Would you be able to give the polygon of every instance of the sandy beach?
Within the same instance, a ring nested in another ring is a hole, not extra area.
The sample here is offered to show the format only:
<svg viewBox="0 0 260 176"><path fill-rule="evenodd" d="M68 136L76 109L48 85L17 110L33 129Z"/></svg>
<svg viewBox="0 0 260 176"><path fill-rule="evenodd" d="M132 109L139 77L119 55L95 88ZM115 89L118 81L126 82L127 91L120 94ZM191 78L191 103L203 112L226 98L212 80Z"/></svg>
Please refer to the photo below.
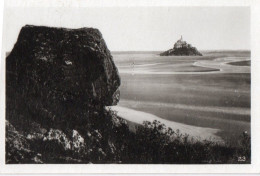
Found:
<svg viewBox="0 0 260 176"><path fill-rule="evenodd" d="M139 124L143 124L144 120L145 121L153 122L155 120L160 121L160 122L165 124L167 128L169 127L176 131L177 129L181 132L179 133L185 135L189 135L189 137L200 141L204 140L208 140L218 142L223 142L223 140L218 136L215 134L219 131L218 129L208 128L197 127L180 123L175 122L163 119L159 117L152 114L123 107L119 106L111 106L110 108L115 111L116 111L118 116L125 119L126 120Z"/></svg>

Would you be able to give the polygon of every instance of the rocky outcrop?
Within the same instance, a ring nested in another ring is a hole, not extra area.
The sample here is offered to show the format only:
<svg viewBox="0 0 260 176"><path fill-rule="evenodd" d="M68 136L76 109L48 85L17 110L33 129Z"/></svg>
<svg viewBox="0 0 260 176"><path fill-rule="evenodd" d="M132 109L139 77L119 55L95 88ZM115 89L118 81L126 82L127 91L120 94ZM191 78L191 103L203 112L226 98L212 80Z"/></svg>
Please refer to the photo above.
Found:
<svg viewBox="0 0 260 176"><path fill-rule="evenodd" d="M6 163L76 163L103 162L107 160L111 160L111 154L113 150L110 146L116 136L108 138L108 133L113 136L114 131L118 126L112 125L117 117L113 117L106 109L105 106L110 105L116 105L119 100L120 95L119 91L120 79L118 72L111 55L100 32L96 29L91 28L69 29L27 25L21 29L18 39L13 49L6 59L6 118L7 122L6 137ZM126 122L120 121L120 126Z"/></svg>
<svg viewBox="0 0 260 176"><path fill-rule="evenodd" d="M185 41L182 40L182 36L180 40L179 40L175 43L173 48L166 51L160 54L160 56L173 56L171 55L176 56L202 56L202 54L198 51L196 47L194 47L190 44L189 44Z"/></svg>
<svg viewBox="0 0 260 176"><path fill-rule="evenodd" d="M68 102L77 99L82 99L82 101L88 101L93 100L98 104L109 105L116 104L118 100L114 98L120 84L120 80L116 66L101 34L97 29L89 28L72 29L29 26L27 25L21 29L18 39L12 51L5 61L7 61L6 68L8 76L7 79L8 83L16 84L22 87L23 91L27 91L30 94L39 97L48 97L48 102L50 105L52 99L56 101Z"/></svg>
<svg viewBox="0 0 260 176"><path fill-rule="evenodd" d="M6 124L6 150L8 151L6 155L6 162L9 163L24 163L22 162L31 163L42 163L41 158L41 154L35 152L31 150L27 140L26 137L21 134L7 121Z"/></svg>

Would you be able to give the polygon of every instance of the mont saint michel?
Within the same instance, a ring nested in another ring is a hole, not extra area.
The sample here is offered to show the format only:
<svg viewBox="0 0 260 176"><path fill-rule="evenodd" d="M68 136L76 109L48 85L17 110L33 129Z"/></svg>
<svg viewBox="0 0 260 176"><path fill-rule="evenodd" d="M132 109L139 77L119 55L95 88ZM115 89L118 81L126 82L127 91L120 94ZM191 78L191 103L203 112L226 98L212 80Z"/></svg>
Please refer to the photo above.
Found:
<svg viewBox="0 0 260 176"><path fill-rule="evenodd" d="M190 44L183 40L182 35L181 38L174 44L173 48L166 51L160 54L162 56L169 56L173 55L178 56L183 56L181 55L187 56L192 55L192 56L196 55L201 56L203 55L198 51L196 47L194 47Z"/></svg>

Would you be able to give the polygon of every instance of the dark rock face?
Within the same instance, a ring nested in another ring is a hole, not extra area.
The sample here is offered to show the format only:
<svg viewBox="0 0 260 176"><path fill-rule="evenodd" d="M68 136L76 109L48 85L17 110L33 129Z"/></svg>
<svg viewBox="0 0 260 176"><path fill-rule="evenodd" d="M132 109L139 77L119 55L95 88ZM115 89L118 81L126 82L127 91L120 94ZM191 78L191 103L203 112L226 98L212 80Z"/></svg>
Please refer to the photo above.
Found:
<svg viewBox="0 0 260 176"><path fill-rule="evenodd" d="M49 104L51 98L53 101L70 102L76 99L80 99L83 101L95 101L97 104L108 105L116 104L118 100L112 99L120 84L120 80L117 69L113 61L110 53L100 32L96 29L89 28L73 29L56 28L29 26L24 26L20 32L17 42L9 56L6 58L7 63L6 67L7 73L14 76L7 76L7 83L11 82L20 86L30 94L39 97L48 97Z"/></svg>
<svg viewBox="0 0 260 176"><path fill-rule="evenodd" d="M42 163L41 159L41 155L31 150L27 140L24 136L17 131L16 130L9 122L6 122L6 133L7 131L6 140L6 149L8 152L6 158L7 159L6 162L9 163L20 163L24 162L29 163Z"/></svg>
<svg viewBox="0 0 260 176"><path fill-rule="evenodd" d="M114 128L113 121L112 115L104 107L108 105L115 105L119 100L120 95L119 91L120 79L116 66L101 34L97 29L89 28L72 29L44 27L40 26L27 26L21 29L18 39L13 49L6 59L6 159L6 163L78 163L101 162L107 160L111 160L112 150L110 146L115 137L110 137L109 141L107 133L113 135Z"/></svg>
<svg viewBox="0 0 260 176"><path fill-rule="evenodd" d="M187 43L187 42L182 40L182 36L180 40L179 40L175 43L173 48L166 51L160 54L160 56L173 56L171 55L180 56L202 56L202 55L197 49L197 48L192 46L192 45Z"/></svg>

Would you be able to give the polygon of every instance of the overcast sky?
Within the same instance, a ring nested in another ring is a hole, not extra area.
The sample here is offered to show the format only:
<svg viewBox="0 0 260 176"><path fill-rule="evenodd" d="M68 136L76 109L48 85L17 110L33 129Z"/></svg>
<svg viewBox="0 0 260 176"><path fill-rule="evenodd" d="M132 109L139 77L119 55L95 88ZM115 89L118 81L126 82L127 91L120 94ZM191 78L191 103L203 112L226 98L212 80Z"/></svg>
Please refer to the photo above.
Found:
<svg viewBox="0 0 260 176"><path fill-rule="evenodd" d="M115 51L161 51L171 48L176 41L182 35L184 40L201 50L214 50L223 49L228 50L245 49L250 50L250 8L246 7L94 7L90 8L9 8L5 10L4 26L6 30L5 36L6 50L10 51L16 41L21 27L27 24L43 25L74 28L85 27L91 27L98 28L101 32L110 50Z"/></svg>

